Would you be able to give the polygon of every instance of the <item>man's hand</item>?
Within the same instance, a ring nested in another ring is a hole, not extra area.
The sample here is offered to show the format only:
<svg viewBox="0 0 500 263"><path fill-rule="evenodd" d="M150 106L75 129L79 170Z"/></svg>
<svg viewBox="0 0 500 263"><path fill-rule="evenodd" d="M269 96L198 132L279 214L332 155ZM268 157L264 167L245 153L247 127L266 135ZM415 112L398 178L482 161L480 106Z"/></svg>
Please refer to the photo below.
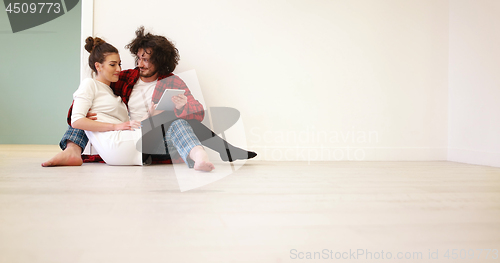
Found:
<svg viewBox="0 0 500 263"><path fill-rule="evenodd" d="M157 104L154 104L152 101L150 105L150 106L146 115L141 119L142 121L150 117L154 116L163 112L163 110L156 110L156 108Z"/></svg>
<svg viewBox="0 0 500 263"><path fill-rule="evenodd" d="M141 123L138 121L130 121L126 122L118 124L114 124L114 130L133 130L137 128L141 127Z"/></svg>
<svg viewBox="0 0 500 263"><path fill-rule="evenodd" d="M174 96L173 95L172 100L175 105L175 107L176 109L180 110L184 107L187 102L187 97L182 94L178 94L180 95Z"/></svg>
<svg viewBox="0 0 500 263"><path fill-rule="evenodd" d="M98 114L94 113L91 113L91 109L89 109L89 110L86 117L87 118L91 120L95 120L93 121L97 120L97 117L94 117Z"/></svg>

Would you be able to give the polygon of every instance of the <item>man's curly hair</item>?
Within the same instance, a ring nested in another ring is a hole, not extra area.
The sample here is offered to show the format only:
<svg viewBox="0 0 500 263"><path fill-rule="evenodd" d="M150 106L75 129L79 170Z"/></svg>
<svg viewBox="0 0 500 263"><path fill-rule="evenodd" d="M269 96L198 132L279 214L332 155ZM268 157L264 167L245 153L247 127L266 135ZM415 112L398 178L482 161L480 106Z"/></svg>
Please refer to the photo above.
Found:
<svg viewBox="0 0 500 263"><path fill-rule="evenodd" d="M150 61L155 66L158 71L159 75L167 75L173 72L177 65L180 58L178 50L173 43L166 38L165 37L144 32L144 27L142 26L135 31L136 38L132 40L129 44L125 46L135 57L137 66L138 59L137 54L139 49L143 49L145 50L149 48L152 50Z"/></svg>

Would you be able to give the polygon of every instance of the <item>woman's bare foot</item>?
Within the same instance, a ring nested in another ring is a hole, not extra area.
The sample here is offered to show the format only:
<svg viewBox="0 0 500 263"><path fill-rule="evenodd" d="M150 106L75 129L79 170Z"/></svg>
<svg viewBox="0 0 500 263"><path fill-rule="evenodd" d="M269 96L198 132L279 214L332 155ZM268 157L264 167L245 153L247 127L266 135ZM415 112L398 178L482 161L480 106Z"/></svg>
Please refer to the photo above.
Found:
<svg viewBox="0 0 500 263"><path fill-rule="evenodd" d="M81 156L81 148L77 145L74 143L70 141L68 141L67 148L63 151L55 155L54 157L47 161L41 164L43 167L62 166L81 166L83 162Z"/></svg>
<svg viewBox="0 0 500 263"><path fill-rule="evenodd" d="M195 163L194 168L195 170L200 171L210 172L211 171L215 168L213 164L210 162L207 154L203 148L204 147L197 145L199 146L196 146L190 151L189 156Z"/></svg>

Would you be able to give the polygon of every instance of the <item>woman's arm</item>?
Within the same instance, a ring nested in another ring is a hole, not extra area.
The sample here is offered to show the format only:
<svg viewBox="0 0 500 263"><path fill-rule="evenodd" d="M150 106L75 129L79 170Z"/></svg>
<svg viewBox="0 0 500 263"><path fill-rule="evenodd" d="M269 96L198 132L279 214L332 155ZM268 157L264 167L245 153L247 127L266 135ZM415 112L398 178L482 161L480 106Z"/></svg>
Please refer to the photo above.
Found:
<svg viewBox="0 0 500 263"><path fill-rule="evenodd" d="M136 128L139 128L141 124L137 121L130 121L118 124L114 124L95 121L87 118L82 118L73 122L72 127L75 128L90 131L102 132L118 130L132 130Z"/></svg>

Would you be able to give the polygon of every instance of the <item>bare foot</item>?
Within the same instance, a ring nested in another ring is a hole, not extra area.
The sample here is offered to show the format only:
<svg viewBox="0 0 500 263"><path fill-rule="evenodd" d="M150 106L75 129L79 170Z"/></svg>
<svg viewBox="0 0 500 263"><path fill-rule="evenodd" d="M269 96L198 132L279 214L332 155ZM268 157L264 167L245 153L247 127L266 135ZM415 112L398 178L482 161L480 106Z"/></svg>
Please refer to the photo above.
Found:
<svg viewBox="0 0 500 263"><path fill-rule="evenodd" d="M41 164L43 167L62 166L81 166L83 162L81 156L81 148L77 145L72 142L68 141L67 148L63 151L55 155L54 157L47 161Z"/></svg>
<svg viewBox="0 0 500 263"><path fill-rule="evenodd" d="M200 171L210 172L211 171L215 168L213 164L210 162L207 154L203 148L202 146L196 146L190 151L189 156L195 163L194 168L195 170Z"/></svg>

